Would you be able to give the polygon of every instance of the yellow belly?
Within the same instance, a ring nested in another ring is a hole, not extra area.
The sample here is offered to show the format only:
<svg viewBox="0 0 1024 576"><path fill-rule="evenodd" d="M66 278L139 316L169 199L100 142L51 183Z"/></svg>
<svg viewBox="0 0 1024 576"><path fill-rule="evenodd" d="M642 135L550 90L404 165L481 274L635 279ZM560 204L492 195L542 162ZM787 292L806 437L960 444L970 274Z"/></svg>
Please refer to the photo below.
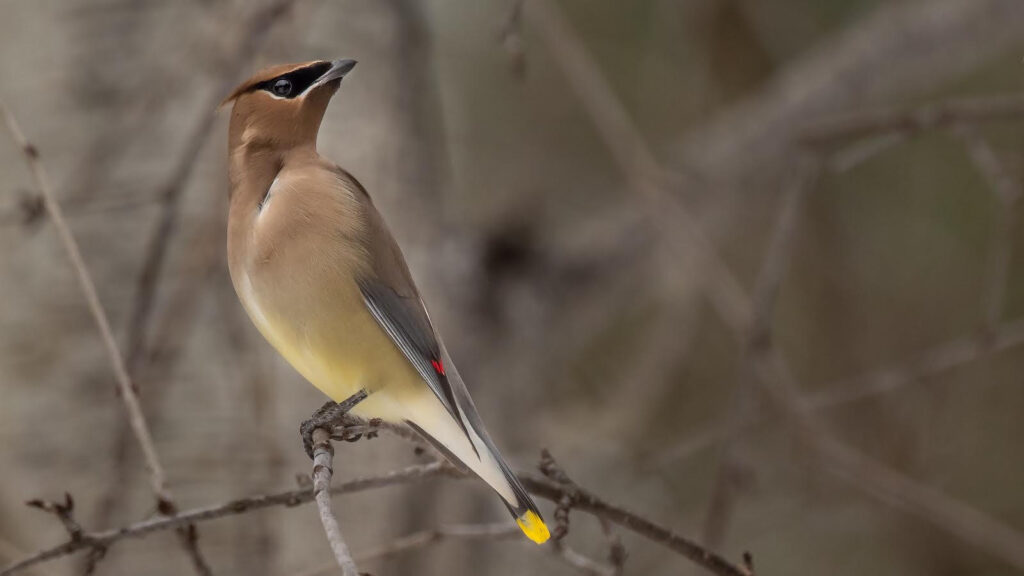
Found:
<svg viewBox="0 0 1024 576"><path fill-rule="evenodd" d="M242 286L239 293L244 306L258 329L273 347L306 379L336 402L341 402L362 389L366 389L371 395L352 412L367 417L376 417L397 422L409 417L406 405L424 395L433 396L416 371L365 307L360 294L354 284L349 288L342 288L333 292L329 301L323 302L317 307L308 308L299 302L276 306L252 291L251 287Z"/></svg>
<svg viewBox="0 0 1024 576"><path fill-rule="evenodd" d="M305 309L297 291L292 291L290 299L276 301L265 295L258 296L243 281L238 291L245 308L263 335L293 367L334 401L341 402L362 389L369 391L369 396L354 408L353 413L366 418L379 418L396 423L411 420L444 446L457 459L469 467L509 502L514 502L515 498L498 463L482 444L475 447L433 392L365 307L360 293L353 282L350 289L338 288L337 282L328 298L320 294L315 309Z"/></svg>

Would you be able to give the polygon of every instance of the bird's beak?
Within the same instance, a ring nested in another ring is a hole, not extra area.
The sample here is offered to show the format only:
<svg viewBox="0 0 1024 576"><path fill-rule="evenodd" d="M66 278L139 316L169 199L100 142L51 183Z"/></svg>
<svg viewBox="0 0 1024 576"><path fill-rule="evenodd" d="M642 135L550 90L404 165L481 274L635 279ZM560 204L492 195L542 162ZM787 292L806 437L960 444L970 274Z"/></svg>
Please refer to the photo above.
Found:
<svg viewBox="0 0 1024 576"><path fill-rule="evenodd" d="M315 89L334 81L339 81L351 71L356 66L357 62L351 59L340 59L332 61L330 69L319 78L311 87Z"/></svg>

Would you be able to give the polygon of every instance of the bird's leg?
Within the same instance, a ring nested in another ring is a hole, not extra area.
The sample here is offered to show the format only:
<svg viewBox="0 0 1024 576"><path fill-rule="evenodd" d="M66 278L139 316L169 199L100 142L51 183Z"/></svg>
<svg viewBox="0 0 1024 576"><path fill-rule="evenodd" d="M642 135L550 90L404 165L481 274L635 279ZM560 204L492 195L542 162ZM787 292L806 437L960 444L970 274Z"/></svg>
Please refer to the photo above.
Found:
<svg viewBox="0 0 1024 576"><path fill-rule="evenodd" d="M340 403L330 401L314 412L312 416L300 424L300 433L304 448L308 456L312 459L313 455L313 431L321 427L329 432L333 432L335 424L342 420L347 413L367 397L367 391L363 389Z"/></svg>

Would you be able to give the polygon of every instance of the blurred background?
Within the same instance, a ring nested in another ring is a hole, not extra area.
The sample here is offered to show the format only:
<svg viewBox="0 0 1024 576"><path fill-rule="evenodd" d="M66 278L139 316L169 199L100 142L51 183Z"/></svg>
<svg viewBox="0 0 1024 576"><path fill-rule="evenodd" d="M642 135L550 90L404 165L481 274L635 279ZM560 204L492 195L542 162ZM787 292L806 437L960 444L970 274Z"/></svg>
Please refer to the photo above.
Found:
<svg viewBox="0 0 1024 576"><path fill-rule="evenodd" d="M297 437L298 424L325 401L262 341L236 301L225 266L227 110L215 110L230 88L263 65L350 56L361 62L334 99L320 133L320 151L363 181L392 227L489 429L517 469L531 469L546 446L580 485L736 559L749 550L761 574L1012 574L1024 572L1024 353L1024 232L1015 203L1024 173L1024 4L1017 0L515 0L460 2L452 0L0 0L0 96L37 146L120 341L179 509L292 487L310 468ZM89 530L118 527L155 513L141 453L126 423L106 354L66 256L14 143L0 137L0 559L3 565L67 538L55 518L22 505L26 499L75 495L77 519ZM328 575L332 560L314 506L272 509L201 524L199 542L214 574ZM446 524L505 521L507 512L482 484L441 480L336 498L342 528L356 556L405 534ZM574 574L574 567L520 539L446 542L359 566L375 574ZM114 546L98 574L188 574L193 570L169 531ZM339 446L335 481L424 461L398 439ZM618 529L628 552L625 574L699 574L702 570L657 544ZM575 512L568 543L601 562L608 551L595 521ZM33 574L80 574L84 561L76 557L37 567ZM869 112L893 108L919 112L886 116Z"/></svg>

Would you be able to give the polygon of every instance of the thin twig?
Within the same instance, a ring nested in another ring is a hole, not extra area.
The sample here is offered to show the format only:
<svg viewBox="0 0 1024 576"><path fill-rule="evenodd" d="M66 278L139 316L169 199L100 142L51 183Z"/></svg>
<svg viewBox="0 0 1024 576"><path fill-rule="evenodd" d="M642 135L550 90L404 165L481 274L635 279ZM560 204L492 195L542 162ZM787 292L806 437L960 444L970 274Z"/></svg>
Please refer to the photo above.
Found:
<svg viewBox="0 0 1024 576"><path fill-rule="evenodd" d="M521 532L515 524L506 522L495 523L441 526L437 528L420 531L405 535L379 547L355 554L355 559L359 564L400 555L445 541L454 540L476 541L481 540L503 540L517 537ZM600 576L615 576L614 569L603 565L571 549L564 547L550 547L551 552L571 566L587 574L596 574ZM336 569L337 563L327 564L304 571L294 576L322 576Z"/></svg>
<svg viewBox="0 0 1024 576"><path fill-rule="evenodd" d="M434 529L417 532L399 538L383 546L362 552L356 555L357 560L361 563L396 555L419 548L447 539L466 539L470 540L491 539L501 539L516 536L521 532L515 524L507 522L485 524L442 526Z"/></svg>
<svg viewBox="0 0 1024 576"><path fill-rule="evenodd" d="M94 573L98 562L105 556L108 546L92 541L85 533L78 522L73 518L74 501L69 493L65 493L64 502L47 501L36 499L25 502L28 506L39 509L52 514L58 518L67 532L71 542L85 542L89 547L89 552L82 572L83 576L88 576Z"/></svg>
<svg viewBox="0 0 1024 576"><path fill-rule="evenodd" d="M599 523L608 547L608 561L612 569L612 576L621 576L624 570L625 562L628 554L619 535L615 533L609 521L604 518L599 518Z"/></svg>
<svg viewBox="0 0 1024 576"><path fill-rule="evenodd" d="M703 528L703 543L712 548L719 548L723 541L732 515L741 472L736 461L736 443L747 423L756 417L753 394L756 390L751 365L754 356L770 345L774 307L779 289L785 277L801 211L821 171L821 161L815 156L800 159L792 181L783 193L782 205L760 268L752 295L754 317L749 326L738 368L738 378L728 419L729 425L719 449L719 462Z"/></svg>
<svg viewBox="0 0 1024 576"><path fill-rule="evenodd" d="M21 151L32 175L37 191L41 196L75 271L82 291L102 339L122 398L131 428L144 455L152 490L161 502L170 500L165 487L165 474L156 452L146 421L133 386L93 281L74 237L66 223L45 171L37 148L28 141L10 110L0 101L0 110L12 139Z"/></svg>
<svg viewBox="0 0 1024 576"><path fill-rule="evenodd" d="M870 110L838 115L806 125L801 129L798 143L812 147L820 147L880 134L893 133L912 135L923 131L969 123L974 124L1024 119L1024 94L1017 93L1004 95L962 98L928 103L921 106Z"/></svg>
<svg viewBox="0 0 1024 576"><path fill-rule="evenodd" d="M707 548L645 518L640 517L605 501L576 484L557 463L548 451L543 450L539 467L544 477L522 474L520 478L529 492L557 503L564 508L566 515L570 509L581 510L619 525L671 549L713 573L722 576L753 576L742 567L732 563ZM558 540L553 534L553 540Z"/></svg>
<svg viewBox="0 0 1024 576"><path fill-rule="evenodd" d="M1016 0L928 0L912 2L883 2L817 46L776 71L771 80L696 129L683 135L681 161L698 168L709 181L736 184L757 182L763 168L773 165L782 169L791 153L790 143L798 141L807 120L862 107L868 102L910 91L919 94L960 78L1016 46L1024 26L1024 4ZM742 194L757 193L755 189L738 192Z"/></svg>
<svg viewBox="0 0 1024 576"><path fill-rule="evenodd" d="M825 469L851 485L888 505L920 518L956 537L1007 562L1018 569L1024 568L1024 536L1009 526L974 508L885 466L841 442L801 406L798 394L798 384L780 356L776 353L762 355L758 364L758 372L768 396L796 425L802 440L812 447Z"/></svg>
<svg viewBox="0 0 1024 576"><path fill-rule="evenodd" d="M330 484L333 473L333 457L334 451L330 439L330 432L318 427L313 433L313 447L314 451L313 466L313 492L325 532L336 561L344 576L359 576L359 572L342 536L340 528L331 508Z"/></svg>
<svg viewBox="0 0 1024 576"><path fill-rule="evenodd" d="M742 338L752 317L752 303L707 238L697 231L697 223L675 202L664 202L666 191L650 182L656 182L662 171L646 148L645 143L581 42L552 3L545 0L532 0L526 4L528 21L539 30L587 110L622 168L641 186L634 186L648 200L655 199L666 209L657 211L677 230L685 230L692 233L671 235L681 252L697 251L698 261L706 264L707 281L704 288L715 310L737 337ZM964 121L978 122L999 118L1024 116L1024 96L1016 95L1008 98L948 103L937 107L887 113L869 117L862 116L817 129L807 128L800 142L806 145L818 145L831 138L842 137L848 138L869 133L896 131L912 131ZM873 466L900 480L904 486L917 486L915 482L872 461ZM996 546L987 548L1016 562L1014 546ZM945 520L953 520L924 507L917 513L934 521L940 516ZM956 526L948 531L960 535L969 534L970 528ZM783 369L786 363L775 354L770 354ZM924 506L929 504L916 499L903 502ZM860 487L870 493L874 487L869 483ZM1017 535L1011 531L1009 535L1001 534L1011 540ZM953 502L956 506L974 510L961 503ZM918 486L926 493L928 487Z"/></svg>
<svg viewBox="0 0 1024 576"><path fill-rule="evenodd" d="M998 201L993 234L989 256L988 270L983 298L984 328L991 333L995 331L1002 316L1009 273L1015 217L1014 210L1022 194L1022 189L1019 183L1013 178L987 140L982 137L974 126L962 125L956 130L964 142L969 156L977 169L989 185Z"/></svg>
<svg viewBox="0 0 1024 576"><path fill-rule="evenodd" d="M987 356L1015 348L1024 345L1024 319L1004 323L991 333L967 335L936 346L914 356L863 374L830 382L819 383L810 387L818 392L805 393L801 398L802 410L812 412L835 408L900 390L922 380L979 360ZM653 466L660 468L692 458L722 442L732 430L728 425L715 425L702 432L695 433L657 457ZM740 431L748 434L764 418L754 418L744 422Z"/></svg>
<svg viewBox="0 0 1024 576"><path fill-rule="evenodd" d="M577 488L573 508L608 520L652 541L663 545L715 574L722 576L750 576L746 570L698 544L674 532L670 529L606 501L586 490ZM533 494L558 503L565 494L565 487L549 479L532 475L524 474L520 476L528 491Z"/></svg>
<svg viewBox="0 0 1024 576"><path fill-rule="evenodd" d="M607 502L572 482L567 483L528 474L520 474L527 489L533 494L557 503L571 493L573 499L572 507L607 520L663 545L720 576L751 576L743 567L732 563L669 529ZM240 499L212 506L184 511L173 517L161 517L144 521L114 530L84 534L82 541L71 541L37 553L0 571L0 576L9 576L34 565L73 553L95 544L109 546L125 538L138 538L154 532L178 528L227 516L241 514L273 506L296 506L314 500L314 492L308 489L299 489ZM436 462L431 464L414 466L387 474L349 481L329 490L332 495L379 488L445 475L456 478L468 478L446 463Z"/></svg>
<svg viewBox="0 0 1024 576"><path fill-rule="evenodd" d="M571 566L584 573L593 576L614 576L616 572L615 567L594 560L580 553L567 545L564 540L554 540L551 548L554 554L559 557Z"/></svg>
<svg viewBox="0 0 1024 576"><path fill-rule="evenodd" d="M137 375L148 351L147 340L150 321L156 300L156 293L170 243L177 226L180 200L200 157L203 146L213 127L217 104L230 89L240 70L259 51L259 47L267 38L269 29L287 12L295 0L271 0L268 4L256 10L242 29L234 53L228 57L218 75L219 81L201 105L199 116L188 134L171 174L159 190L160 217L147 242L142 266L136 282L137 288L128 320L126 366L130 374ZM198 532L193 528L187 527L179 532L179 538L197 574L201 576L211 576L212 571L198 548ZM176 505L168 490L157 492L159 510L166 514L175 514ZM109 506L103 508L109 512Z"/></svg>
<svg viewBox="0 0 1024 576"><path fill-rule="evenodd" d="M157 223L146 243L145 256L137 281L136 295L128 324L129 357L132 368L145 352L146 333L155 302L155 296L171 239L177 227L180 200L197 163L204 144L215 125L214 120L218 104L236 82L240 70L259 52L259 48L267 39L270 28L287 13L296 0L271 0L268 4L260 8L250 17L240 33L237 45L217 75L220 80L208 94L200 107L200 113L189 132L174 168L160 190L161 213Z"/></svg>
<svg viewBox="0 0 1024 576"><path fill-rule="evenodd" d="M157 500L157 509L163 514L173 514L176 508L172 497L166 486L166 475L158 457L136 390L112 332L107 315L100 301L93 281L82 256L49 183L48 177L42 165L37 148L27 140L13 115L1 101L0 109L12 138L23 153L37 188L75 270L83 293L99 330L112 367L130 427L142 451L149 474L150 486ZM193 529L178 533L197 573L201 576L212 576L212 571L198 549L197 534ZM90 572L101 555L97 552L86 565L86 572Z"/></svg>
<svg viewBox="0 0 1024 576"><path fill-rule="evenodd" d="M893 148L907 141L909 136L902 133L886 133L878 136L855 141L851 144L832 153L828 163L829 169L837 174L847 172L884 152Z"/></svg>
<svg viewBox="0 0 1024 576"><path fill-rule="evenodd" d="M155 532L175 529L224 517L246 513L274 506L297 506L314 500L314 493L307 488L239 499L216 505L184 511L173 517L160 517L143 521L113 530L83 534L82 540L69 542L44 550L0 570L0 576L10 576L38 564L71 554L94 545L110 546L123 539L142 537ZM608 520L669 548L720 576L750 576L749 572L664 527L603 500L574 484L570 487L545 477L520 474L524 484L531 493L554 502L560 502L570 489L574 496L573 508ZM408 483L440 476L467 478L447 463L436 462L430 464L413 466L383 475L351 480L329 490L332 495L349 493Z"/></svg>
<svg viewBox="0 0 1024 576"><path fill-rule="evenodd" d="M549 0L530 0L525 3L524 18L541 36L587 112L613 157L629 180L629 189L639 195L659 232L676 255L696 262L696 277L707 277L703 281L715 288L704 291L726 324L739 333L744 331L751 316L749 302L739 281L720 257L698 221L675 196L672 189L677 179L665 171L583 43L558 6Z"/></svg>
<svg viewBox="0 0 1024 576"><path fill-rule="evenodd" d="M843 405L899 390L922 379L939 374L978 360L988 355L1024 345L1024 319L1004 323L991 334L974 334L958 338L936 346L914 356L877 369L865 374L814 386L820 392L810 393L803 397L802 404L805 410L818 410Z"/></svg>
<svg viewBox="0 0 1024 576"><path fill-rule="evenodd" d="M96 544L108 546L127 538L140 538L155 532L172 530L224 517L248 513L256 510L277 506L291 507L314 501L314 493L308 488L304 488L233 500L220 504L183 511L173 517L161 516L111 530L84 534L81 540L68 542L39 552L0 570L0 576L9 576L41 563L68 555ZM446 463L436 462L430 464L418 465L380 475L354 479L330 489L332 495L344 494L408 483L445 475L455 475L454 469Z"/></svg>
<svg viewBox="0 0 1024 576"><path fill-rule="evenodd" d="M661 171L645 148L643 141L585 49L554 5L544 0L534 0L527 3L526 15L548 43L585 107L589 112L622 168L640 183L655 181ZM876 132L917 130L942 125L950 119L980 121L992 118L1022 116L1024 98L1016 96L1001 100L974 101L917 111L909 115L904 112L885 114L869 118L859 117L850 122L831 125L818 131L809 128L801 141L805 144L821 144L823 137L849 137ZM716 254L714 246L701 233L672 235L683 251L695 249L701 262L712 263L707 270L708 279L705 289L716 311L737 336L742 338L752 317L751 302L731 273ZM663 203L675 209L661 211L677 230L697 231L697 223L674 203ZM667 196L657 185L636 187L648 199L662 200ZM907 484L916 485L913 481L872 462ZM925 509L921 515L935 519ZM868 490L872 488L870 484L861 488ZM681 549L690 549L685 543Z"/></svg>

